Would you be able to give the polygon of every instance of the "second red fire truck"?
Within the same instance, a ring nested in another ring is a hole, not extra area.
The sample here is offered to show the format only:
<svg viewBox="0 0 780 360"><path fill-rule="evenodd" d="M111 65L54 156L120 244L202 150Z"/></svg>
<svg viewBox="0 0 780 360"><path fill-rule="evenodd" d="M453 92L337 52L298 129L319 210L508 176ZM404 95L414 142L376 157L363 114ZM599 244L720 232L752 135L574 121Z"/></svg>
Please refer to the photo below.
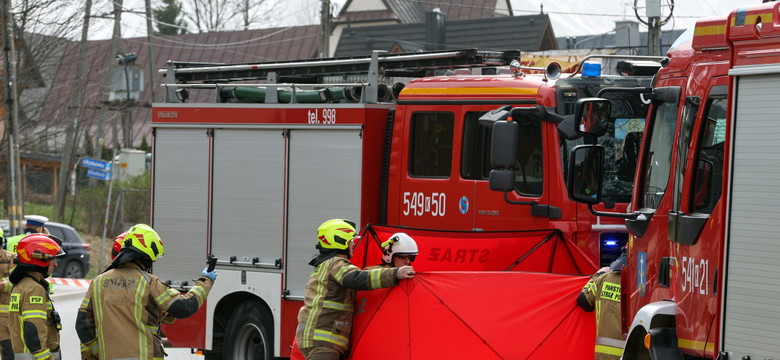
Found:
<svg viewBox="0 0 780 360"><path fill-rule="evenodd" d="M307 261L314 253L314 233L321 222L335 217L354 219L359 225L382 224L415 228L476 231L557 229L599 265L613 260L628 237L621 220L591 215L586 206L568 200L565 190L569 149L591 139L575 133L571 115L579 98L600 95L614 98L617 121L598 142L611 150L611 177L602 197L610 202L599 209L624 211L630 194L635 157L648 105L640 95L648 91L657 63L606 58L635 75L627 76L601 74L602 63L590 61L581 74L560 76L559 68L552 64L544 74L524 74L516 61L520 53L465 50L409 54L376 54L366 58L339 58L251 64L206 64L168 63L166 102L153 104L152 226L165 238L166 258L156 263L153 272L177 288L186 289L208 253L218 258L219 277L204 308L192 318L162 329L174 346L204 349L206 358L266 359L288 356L310 268ZM518 128L502 129L519 140L503 148L490 145L495 121L514 116ZM495 176L491 174L491 153L508 153ZM603 89L614 87L637 89L628 95ZM469 257L442 257L440 261L467 261ZM498 74L509 65L514 72Z"/></svg>

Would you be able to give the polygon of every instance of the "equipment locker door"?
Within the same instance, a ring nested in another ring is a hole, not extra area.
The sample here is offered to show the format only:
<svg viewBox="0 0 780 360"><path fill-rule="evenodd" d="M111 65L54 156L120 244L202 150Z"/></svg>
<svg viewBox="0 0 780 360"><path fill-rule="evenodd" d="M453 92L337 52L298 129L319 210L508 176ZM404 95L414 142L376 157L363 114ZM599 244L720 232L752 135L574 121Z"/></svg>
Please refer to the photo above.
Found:
<svg viewBox="0 0 780 360"><path fill-rule="evenodd" d="M284 193L284 161L285 147L282 129L215 129L213 137L213 150L212 235L212 254L221 259L227 260L235 256L235 262L250 264L268 269L276 269L276 260L282 258Z"/></svg>
<svg viewBox="0 0 780 360"><path fill-rule="evenodd" d="M164 256L154 263L153 272L162 278L171 280L174 285L187 282L192 286L192 278L198 275L203 268L207 251L208 220L209 140L206 129L156 128L153 147L154 153L154 176L152 206L152 226L159 233L164 245Z"/></svg>
<svg viewBox="0 0 780 360"><path fill-rule="evenodd" d="M734 114L731 159L731 182L729 195L726 254L725 297L722 339L722 349L731 353L728 357L734 359L751 358L755 359L776 358L780 351L777 335L780 331L780 304L777 300L780 296L780 261L780 248L777 235L780 231L780 224L777 220L780 191L778 180L780 176L780 144L777 140L780 136L777 115L780 111L780 103L776 99L780 89L780 74L769 74L737 76L735 80L736 96Z"/></svg>
<svg viewBox="0 0 780 360"><path fill-rule="evenodd" d="M356 222L361 226L360 212L362 144L361 129L357 127L351 127L308 129L295 129L289 131L288 179L287 199L288 203L287 222L287 240L285 274L285 288L293 298L302 298L305 284L311 273L313 268L308 264L312 256L319 252L314 248L317 241L316 230L321 223L334 218L345 218Z"/></svg>

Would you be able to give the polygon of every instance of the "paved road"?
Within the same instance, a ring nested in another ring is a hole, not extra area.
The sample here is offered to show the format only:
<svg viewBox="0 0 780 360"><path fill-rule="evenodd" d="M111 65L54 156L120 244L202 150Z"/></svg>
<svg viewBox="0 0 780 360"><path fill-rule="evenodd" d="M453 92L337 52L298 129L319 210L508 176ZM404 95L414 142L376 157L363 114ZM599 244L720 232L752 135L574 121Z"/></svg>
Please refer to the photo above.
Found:
<svg viewBox="0 0 780 360"><path fill-rule="evenodd" d="M79 340L75 331L75 321L77 312L87 288L81 287L54 284L54 293L52 297L52 301L62 320L61 342L62 356L63 359L79 359L80 355ZM173 360L202 360L204 356L197 356L190 353L190 349L176 348L165 349L168 354L166 359Z"/></svg>

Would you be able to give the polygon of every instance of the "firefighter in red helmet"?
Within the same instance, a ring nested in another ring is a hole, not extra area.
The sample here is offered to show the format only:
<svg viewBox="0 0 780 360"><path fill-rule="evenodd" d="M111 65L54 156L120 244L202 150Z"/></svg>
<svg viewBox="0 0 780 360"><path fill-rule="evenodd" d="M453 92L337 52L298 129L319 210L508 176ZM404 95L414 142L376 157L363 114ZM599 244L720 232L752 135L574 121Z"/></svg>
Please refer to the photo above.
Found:
<svg viewBox="0 0 780 360"><path fill-rule="evenodd" d="M90 285L76 317L76 331L81 343L82 359L161 359L165 356L159 329L160 323L166 314L176 318L186 318L195 313L203 304L217 276L216 271L204 269L199 278L188 292L183 294L164 283L156 276L147 272L153 263L164 254L163 242L157 232L148 225L138 224L130 228L123 238L121 249L107 270L95 278Z"/></svg>
<svg viewBox="0 0 780 360"><path fill-rule="evenodd" d="M324 222L318 229L317 234L318 242L316 246L319 252L309 263L314 269L305 287L304 305L299 312L295 343L307 360L338 360L348 350L356 290L370 290L389 287L397 285L399 280L413 278L415 273L412 267L408 266L362 270L348 261L354 250L356 234L355 223L348 220L335 219Z"/></svg>
<svg viewBox="0 0 780 360"><path fill-rule="evenodd" d="M121 250L121 249L123 245L125 236L129 233L128 232L127 230L116 237L113 244L111 253L111 257L112 261L114 260Z"/></svg>
<svg viewBox="0 0 780 360"><path fill-rule="evenodd" d="M30 234L22 239L17 246L17 253L18 263L8 278L13 285L9 307L9 328L16 359L28 359L44 360L60 358L59 331L61 327L60 318L54 308L49 295L49 283L45 280L53 271L57 264L56 257L66 254L61 249L61 240L51 235L43 234Z"/></svg>

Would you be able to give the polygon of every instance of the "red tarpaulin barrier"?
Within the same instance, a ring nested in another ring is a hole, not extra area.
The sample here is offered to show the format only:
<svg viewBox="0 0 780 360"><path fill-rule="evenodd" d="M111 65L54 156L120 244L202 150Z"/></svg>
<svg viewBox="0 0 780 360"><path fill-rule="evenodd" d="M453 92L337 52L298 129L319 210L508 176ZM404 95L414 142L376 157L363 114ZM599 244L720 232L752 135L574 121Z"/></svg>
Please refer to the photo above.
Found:
<svg viewBox="0 0 780 360"><path fill-rule="evenodd" d="M432 272L418 274L414 279L404 280L395 288L359 292L352 334L352 348L349 358L358 360L443 359L592 359L595 337L595 322L593 313L587 313L576 306L576 298L589 277L519 272Z"/></svg>
<svg viewBox="0 0 780 360"><path fill-rule="evenodd" d="M371 265L379 265L381 261L381 249L379 245L397 232L404 232L416 240L419 250L419 254L413 264L416 271L523 271L565 274L592 274L599 268L574 243L557 230L513 231L486 231L482 232L426 230L374 225L368 225L361 232L362 238L355 250L355 254L351 261L360 268Z"/></svg>
<svg viewBox="0 0 780 360"><path fill-rule="evenodd" d="M412 264L418 275L392 288L358 292L349 359L357 360L448 359L548 359L553 358L592 359L595 339L595 322L593 313L587 313L576 306L576 298L584 285L598 266L558 230L482 232L427 230L370 225L361 231L362 238L351 261L359 267L381 264L380 244L397 232L404 232L414 238L420 252ZM301 355L294 352L293 358Z"/></svg>

